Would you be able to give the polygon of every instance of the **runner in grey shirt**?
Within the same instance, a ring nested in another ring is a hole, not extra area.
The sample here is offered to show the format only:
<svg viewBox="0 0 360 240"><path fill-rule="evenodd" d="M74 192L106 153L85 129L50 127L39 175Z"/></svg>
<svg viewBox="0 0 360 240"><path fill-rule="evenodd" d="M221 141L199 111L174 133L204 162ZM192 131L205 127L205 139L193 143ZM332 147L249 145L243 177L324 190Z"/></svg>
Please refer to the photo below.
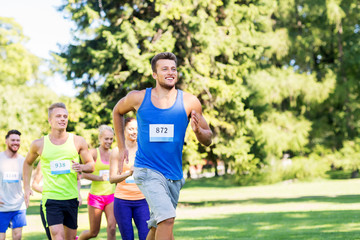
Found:
<svg viewBox="0 0 360 240"><path fill-rule="evenodd" d="M17 153L20 147L20 132L16 130L10 130L6 136L6 144L7 148L4 152L0 152L0 240L4 240L6 236L6 232L8 227L12 228L12 239L21 239L22 235L22 227L26 225L26 210L22 188L22 172L24 160L24 157Z"/></svg>

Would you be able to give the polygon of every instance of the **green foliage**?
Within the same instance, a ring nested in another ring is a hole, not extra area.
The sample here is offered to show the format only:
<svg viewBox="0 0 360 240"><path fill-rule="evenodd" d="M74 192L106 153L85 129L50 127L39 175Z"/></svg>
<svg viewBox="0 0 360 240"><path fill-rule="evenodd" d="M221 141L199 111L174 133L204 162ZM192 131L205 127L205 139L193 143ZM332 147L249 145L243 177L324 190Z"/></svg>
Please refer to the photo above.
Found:
<svg viewBox="0 0 360 240"><path fill-rule="evenodd" d="M318 155L313 154L308 157L296 157L292 159L282 160L273 161L264 171L264 177L263 182L271 184L281 181L292 180L301 180L299 181L308 180L313 180L318 178L322 178L326 177L326 173L330 168L328 162L322 159Z"/></svg>
<svg viewBox="0 0 360 240"><path fill-rule="evenodd" d="M27 39L22 33L22 27L17 23L13 19L9 18L0 17L0 85L6 85L10 84L17 85L24 84L35 78L38 72L37 69L39 67L40 61L37 57L32 54L25 48L23 44Z"/></svg>
<svg viewBox="0 0 360 240"><path fill-rule="evenodd" d="M80 132L81 128L78 128L78 124L80 105L78 100L72 99L65 97L59 98L54 92L44 85L39 84L31 86L24 85L16 86L10 85L0 86L0 114L5 117L0 118L0 135L3 139L9 129L17 129L22 133L21 138L21 144L20 153L24 155L27 152L32 141L43 136L49 132L48 114L47 109L53 102L64 102L68 108L69 114L69 122L68 131ZM5 149L5 141L1 141L0 144L1 151Z"/></svg>
<svg viewBox="0 0 360 240"><path fill-rule="evenodd" d="M67 46L65 51L59 54L60 60L66 63L67 67L65 74L79 86L84 88L79 97L84 101L83 110L88 113L82 120L89 129L97 126L100 122L109 123L111 119L110 111L118 100L131 90L155 85L151 75L150 59L159 51L172 51L177 55L180 75L179 87L197 96L203 104L203 112L215 133L214 144L211 148L200 147L195 144L194 137L190 137L185 150L185 159L194 163L205 157L212 160L229 156L229 161L246 163L251 160L249 131L254 117L251 111L245 109L244 99L250 94L242 82L242 76L248 73L250 67L255 66L254 59L260 57L262 48L256 49L261 43L254 41L252 34L262 35L260 31L256 32L252 15L259 14L269 18L266 6L261 6L262 13L253 5L239 5L232 1L227 2L217 1L184 2L180 1L165 2L159 1L126 1L122 2L102 1L103 9L99 9L98 1L84 1L80 3L65 4L64 9L78 26L81 33L77 34L79 43ZM260 28L270 29L262 18ZM229 153L230 148L236 149L234 154ZM234 147L238 142L242 145ZM249 58L249 51L253 52Z"/></svg>
<svg viewBox="0 0 360 240"><path fill-rule="evenodd" d="M264 150L268 153L269 156L275 156L281 159L283 152L290 151L298 153L301 153L308 142L308 138L309 132L311 128L311 123L307 120L303 118L293 116L290 112L277 113L276 112L272 113L268 113L269 115L264 122L259 124L258 128L255 132L258 137L257 141L264 146Z"/></svg>
<svg viewBox="0 0 360 240"><path fill-rule="evenodd" d="M340 169L345 171L349 171L351 172L360 170L360 138L356 138L355 140L349 141L344 142L343 147L338 151L332 153L325 156L324 157L330 164L333 168L334 169Z"/></svg>
<svg viewBox="0 0 360 240"><path fill-rule="evenodd" d="M49 106L52 102L52 97L54 93L44 86L38 85L33 87L29 87L25 85L17 86L8 85L6 86L0 86L0 99L1 103L0 112L4 117L0 119L0 136L3 138L8 130L13 129L19 130L22 134L22 146L19 151L23 154L26 153L33 139L39 138L40 136L48 130L47 115L47 110L45 106ZM5 142L1 140L1 149L5 150Z"/></svg>
<svg viewBox="0 0 360 240"><path fill-rule="evenodd" d="M102 123L111 124L111 111L117 101L131 90L155 86L151 74L150 59L157 53L163 51L173 51L178 57L179 80L178 87L197 96L202 103L203 113L214 133L213 144L209 147L199 146L194 135L189 130L184 150L184 161L189 164L195 164L204 158L214 161L221 159L236 173L238 183L245 184L263 179L270 182L291 178L305 179L322 175L320 171L326 171L323 160L307 156L327 156L333 154L344 154L341 149L360 135L360 85L359 77L360 47L359 6L355 0L296 1L292 0L278 1L265 0L249 1L221 0L179 1L111 1L107 0L97 1L91 0L79 1L73 0L65 3L61 9L77 26L73 44L66 45L56 58L59 64L65 66L63 73L81 89L79 97L84 115L79 117L81 131L94 139L93 129ZM291 172L283 172L271 165L272 158L279 162L284 153L290 153L294 163ZM356 156L348 153L349 159L337 156L343 167L350 168L346 162ZM275 180L266 180L273 172ZM306 168L305 164L310 164L311 168Z"/></svg>
<svg viewBox="0 0 360 240"><path fill-rule="evenodd" d="M80 118L83 114L80 110L81 104L79 100L66 97L59 97L51 90L42 84L41 73L38 69L43 62L24 47L24 44L27 39L22 33L22 29L14 20L7 18L0 18L0 113L2 117L0 120L0 136L3 141L0 141L0 151L5 150L5 136L8 130L13 129L17 129L22 133L20 153L25 156L32 141L41 137L49 131L48 116L47 109L52 103L61 101L65 103L69 111L69 131L76 131L80 130L75 127Z"/></svg>

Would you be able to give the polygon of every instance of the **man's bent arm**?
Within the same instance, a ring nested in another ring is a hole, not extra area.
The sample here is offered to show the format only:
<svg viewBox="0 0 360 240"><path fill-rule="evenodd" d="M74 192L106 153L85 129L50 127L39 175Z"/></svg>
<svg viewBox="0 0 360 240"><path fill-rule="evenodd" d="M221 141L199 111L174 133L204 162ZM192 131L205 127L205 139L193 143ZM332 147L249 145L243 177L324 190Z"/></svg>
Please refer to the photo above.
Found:
<svg viewBox="0 0 360 240"><path fill-rule="evenodd" d="M209 146L212 142L212 138L213 134L210 128L203 128L200 126L197 131L194 131L194 134L195 132L197 138L200 143L206 146ZM205 121L206 122L203 116L201 115L200 114L200 118L204 119L201 121Z"/></svg>
<svg viewBox="0 0 360 240"><path fill-rule="evenodd" d="M95 164L92 156L89 151L88 146L84 138L79 136L76 136L79 144L79 153L81 160L82 164L79 165L80 169L79 168L79 172L92 173L95 169ZM76 172L77 170L78 169L74 169L74 165L76 165L76 163L73 163L73 168Z"/></svg>
<svg viewBox="0 0 360 240"><path fill-rule="evenodd" d="M208 147L211 143L213 134L210 128L202 114L202 108L200 102L197 98L193 98L193 108L191 112L191 126L197 138L200 143Z"/></svg>
<svg viewBox="0 0 360 240"><path fill-rule="evenodd" d="M124 159L128 164L128 152L125 145L124 128L125 130L124 115L125 114L136 109L141 103L144 97L144 92L140 91L132 91L124 97L118 101L113 110L113 121L116 139L119 151L120 163L120 169L122 169Z"/></svg>
<svg viewBox="0 0 360 240"><path fill-rule="evenodd" d="M113 110L113 120L115 135L117 143L119 150L123 149L125 148L125 144L124 129L125 128L124 123L124 114L126 114L122 112L122 110L125 100L126 102L126 97L124 97L116 104Z"/></svg>

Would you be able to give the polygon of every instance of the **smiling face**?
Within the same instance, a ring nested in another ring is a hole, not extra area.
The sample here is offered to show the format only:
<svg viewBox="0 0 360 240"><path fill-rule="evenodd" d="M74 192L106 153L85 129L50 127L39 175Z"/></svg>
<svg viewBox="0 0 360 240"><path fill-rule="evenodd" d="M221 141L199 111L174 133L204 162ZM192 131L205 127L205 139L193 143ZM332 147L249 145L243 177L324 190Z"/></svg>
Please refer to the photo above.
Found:
<svg viewBox="0 0 360 240"><path fill-rule="evenodd" d="M157 61L156 66L156 72L153 73L153 76L159 86L164 88L170 90L175 87L175 85L178 80L178 74L175 61L173 60L165 59L161 59Z"/></svg>
<svg viewBox="0 0 360 240"><path fill-rule="evenodd" d="M105 149L110 149L114 139L114 134L113 132L108 130L104 130L99 137L100 145L101 146Z"/></svg>
<svg viewBox="0 0 360 240"><path fill-rule="evenodd" d="M48 120L52 129L61 130L66 130L68 122L68 112L66 109L62 108L54 108L51 112L50 116Z"/></svg>
<svg viewBox="0 0 360 240"><path fill-rule="evenodd" d="M137 122L136 120L132 120L126 124L124 132L125 138L127 140L132 141L136 141L137 139Z"/></svg>
<svg viewBox="0 0 360 240"><path fill-rule="evenodd" d="M20 136L16 134L11 134L6 140L6 144L8 151L9 149L12 153L16 153L19 150L20 146Z"/></svg>

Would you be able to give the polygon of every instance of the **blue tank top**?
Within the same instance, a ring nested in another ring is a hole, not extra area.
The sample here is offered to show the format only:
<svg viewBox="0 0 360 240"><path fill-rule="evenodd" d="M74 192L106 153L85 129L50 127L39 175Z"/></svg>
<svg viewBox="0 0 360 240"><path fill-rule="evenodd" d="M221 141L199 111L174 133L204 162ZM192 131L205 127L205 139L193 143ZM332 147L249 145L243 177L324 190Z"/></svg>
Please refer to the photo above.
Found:
<svg viewBox="0 0 360 240"><path fill-rule="evenodd" d="M166 178L173 180L179 180L183 178L182 163L182 153L185 135L189 120L186 113L183 102L183 93L181 90L177 90L177 95L175 103L169 108L165 109L161 109L154 106L151 101L151 88L147 88L144 99L137 112L138 134L137 138L138 144L138 149L136 153L135 163L135 167L147 168L158 171L163 174Z"/></svg>

